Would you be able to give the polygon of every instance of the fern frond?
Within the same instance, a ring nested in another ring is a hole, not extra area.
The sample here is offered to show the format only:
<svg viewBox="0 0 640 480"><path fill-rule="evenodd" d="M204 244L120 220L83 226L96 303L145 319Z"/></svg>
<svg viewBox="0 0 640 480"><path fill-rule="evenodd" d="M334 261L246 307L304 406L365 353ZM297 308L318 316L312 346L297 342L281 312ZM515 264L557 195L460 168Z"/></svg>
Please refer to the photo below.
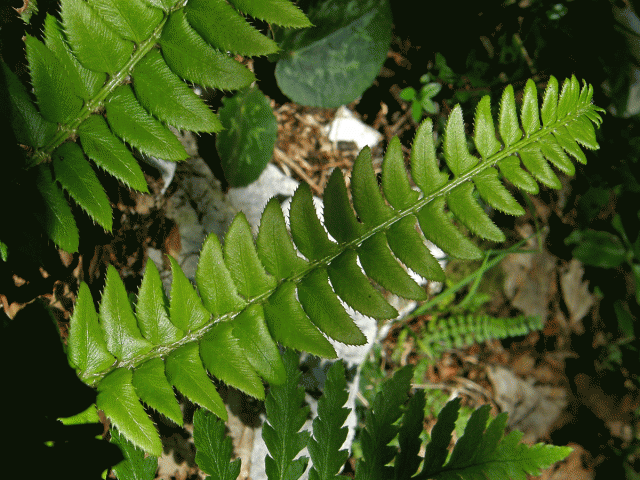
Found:
<svg viewBox="0 0 640 480"><path fill-rule="evenodd" d="M348 435L348 428L343 426L349 414L349 409L343 407L348 399L348 393L346 387L345 371L342 362L336 362L328 369L322 396L318 401L318 415L313 422L313 437L307 446L313 464L309 474L310 480L327 480L338 478L337 474L347 460L349 454L347 450L340 450Z"/></svg>
<svg viewBox="0 0 640 480"><path fill-rule="evenodd" d="M207 474L212 476L205 478L220 480L236 480L240 474L241 464L241 459L231 461L233 450L231 438L225 436L225 424L218 418L202 409L198 409L194 415L194 432L193 436L196 449L196 454L195 459L200 469Z"/></svg>
<svg viewBox="0 0 640 480"><path fill-rule="evenodd" d="M299 478L305 470L308 462L308 457L301 457L293 460L308 443L310 434L308 431L300 431L306 420L310 407L304 403L304 390L299 384L301 373L299 369L299 359L297 354L288 349L283 356L286 374L286 379L282 385L271 386L271 391L265 402L267 421L263 426L262 435L270 455L265 460L265 470L269 479L280 480Z"/></svg>
<svg viewBox="0 0 640 480"><path fill-rule="evenodd" d="M157 452L159 443L149 437L153 427L139 403L128 420L119 401L141 400L176 421L177 412L170 394L172 384L193 400L225 418L225 412L207 373L262 400L264 392L260 376L272 384L282 383L287 376L276 344L335 359L336 353L328 338L347 344L364 344L367 340L340 303L377 318L394 318L398 313L369 282L369 278L394 294L420 300L426 294L407 272L402 263L428 279L441 281L445 275L424 244L423 235L449 254L463 258L478 258L481 251L459 229L445 209L446 205L457 221L482 238L501 240L503 236L474 198L474 189L489 204L504 211L518 213L515 200L503 185L496 164L504 177L519 188L530 188L527 178L547 179L548 163L563 165L563 144L596 147L593 123L600 124L599 108L591 104L591 86L579 88L576 78L566 80L558 100L556 79L549 81L539 123L535 85L529 81L526 88L519 125L510 88L504 92L498 128L502 141L496 138L488 97L481 101L476 112L474 139L481 159L468 152L460 106L454 108L444 135L444 159L454 178L440 171L433 140L431 120L426 120L417 132L411 155L411 177L405 172L399 141L392 141L384 157L381 190L372 168L369 148L365 148L356 159L351 181L354 206L349 203L345 181L338 169L332 173L324 195L324 226L317 216L309 186L301 185L291 200L289 236L280 204L273 198L264 210L255 244L245 216L240 213L231 224L223 248L215 235L206 238L196 272L197 293L174 260L170 260L174 281L167 311L158 273L149 262L134 314L114 268L110 267L98 318L87 288L81 287L69 335L69 354L82 379L103 391L98 404L132 442L148 451ZM479 328L462 322L452 338L466 341L466 336L500 336L507 325L487 320ZM166 380L159 383L157 399L145 388L164 375ZM530 166L524 159L529 155L538 162ZM420 191L410 188L412 178Z"/></svg>
<svg viewBox="0 0 640 480"><path fill-rule="evenodd" d="M77 226L61 202L63 188L90 217L108 231L112 229L112 211L106 195L86 157L131 188L146 192L147 188L141 169L130 153L127 144L144 153L168 160L187 159L185 150L168 126L199 132L218 132L223 126L215 115L184 81L231 91L249 85L256 77L229 54L264 55L278 51L276 43L256 30L244 17L243 13L280 25L296 28L308 26L309 22L299 9L287 0L254 1L246 0L235 2L237 10L224 0L91 0L61 0L60 22L50 14L45 20L44 43L28 34L25 38L26 54L37 107L32 104L15 75L8 73L13 126L19 141L33 149L24 168L39 164L50 171L51 183L46 174L39 174L37 185L46 204L54 197L54 207L43 206L37 214L42 217L44 230L59 247L71 252L77 251Z"/></svg>
<svg viewBox="0 0 640 480"><path fill-rule="evenodd" d="M479 343L492 339L502 339L526 334L533 330L543 329L543 323L539 316L522 316L511 318L498 318L485 315L457 315L452 317L432 319L418 341L422 351L432 354L437 353L444 349L463 348L475 343Z"/></svg>
<svg viewBox="0 0 640 480"><path fill-rule="evenodd" d="M567 457L572 449L568 447L553 446L540 443L532 446L519 443L524 433L515 430L503 438L508 414L502 413L489 422L490 405L485 405L474 411L469 419L463 435L457 442L447 461L448 446L460 406L460 398L449 401L440 413L431 435L431 441L427 446L423 467L420 473L412 478L419 480L427 479L450 480L485 478L492 480L510 479L515 480L525 480L528 475L540 475L541 470Z"/></svg>

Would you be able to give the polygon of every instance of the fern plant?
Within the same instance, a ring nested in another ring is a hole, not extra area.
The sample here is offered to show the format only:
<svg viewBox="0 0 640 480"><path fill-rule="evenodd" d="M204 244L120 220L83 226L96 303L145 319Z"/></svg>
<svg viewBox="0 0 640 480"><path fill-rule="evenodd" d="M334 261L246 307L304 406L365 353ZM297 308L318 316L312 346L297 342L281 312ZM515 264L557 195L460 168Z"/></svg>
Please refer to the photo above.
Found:
<svg viewBox="0 0 640 480"><path fill-rule="evenodd" d="M503 413L491 420L489 405L482 406L471 414L463 435L458 438L450 455L449 447L461 404L460 397L449 401L440 412L423 457L419 455L425 414L425 391L419 390L408 400L413 372L409 365L401 369L383 384L366 416L361 436L363 457L356 465L355 480L395 479L400 480L419 479L458 480L484 478L492 480L526 479L528 475L539 475L541 470L564 458L571 452L571 448L538 444L531 446L519 443L523 433L516 431L504 435L508 414ZM347 450L341 450L348 431L343 425L349 411L344 406L347 396L344 366L338 361L329 369L322 397L318 400L318 416L314 419L311 431L299 431L307 418L308 406L300 408L304 401L304 390L299 387L298 356L289 350L283 355L288 380L283 385L272 387L266 401L268 422L262 432L270 454L265 461L268 479L299 479L306 468L309 458L303 455L292 461L307 446L312 463L309 473L310 480L325 480L348 477L338 475L348 456ZM217 479L236 479L240 470L240 460L231 461L232 448L230 439L225 437L224 422L200 408L194 416L194 441L196 449L196 463L206 473ZM155 460L143 457L143 452L125 444L127 460L115 468L120 480L153 478ZM397 436L400 449L388 445ZM125 445L117 432L116 442ZM135 469L137 476L127 473Z"/></svg>
<svg viewBox="0 0 640 480"><path fill-rule="evenodd" d="M490 419L490 405L484 405L470 414L463 433L458 438L450 455L449 448L456 421L460 416L461 398L450 400L440 412L422 457L419 453L423 447L420 436L424 428L426 400L424 390L418 390L408 399L414 369L407 365L382 384L364 421L364 428L360 432L364 457L356 463L355 480L417 479L460 480L483 478L491 480L525 479L527 475L539 475L541 470L567 457L571 451L570 447L551 446L540 443L532 446L519 443L523 433L514 430L505 436L507 413ZM287 380L281 385L272 386L266 400L267 423L261 432L270 454L264 461L268 480L284 479L297 480L306 470L310 480L326 480L349 477L338 475L349 455L347 450L342 448L347 435L347 427L343 425L350 411L344 407L348 397L344 366L339 360L329 368L322 395L318 401L318 412L310 430L301 430L309 412L300 383L298 356L288 349L283 356ZM225 435L225 422L203 409L198 409L194 415L194 442L196 449L195 461L208 479L235 480L240 473L241 459L232 460L233 450L231 439ZM157 469L157 459L146 455L115 429L110 440L122 449L125 459L112 469L120 480L153 480ZM388 445L395 437L399 448ZM301 455L307 446L309 456Z"/></svg>
<svg viewBox="0 0 640 480"><path fill-rule="evenodd" d="M112 227L112 212L109 201L88 159L129 187L144 192L148 191L142 172L130 149L170 161L186 160L188 154L168 126L199 132L217 132L223 128L217 117L183 80L207 87L234 91L255 81L254 74L230 55L254 56L271 54L278 50L277 44L250 25L244 15L286 27L305 27L311 24L299 9L287 0L177 0L61 0L60 19L47 15L44 25L44 43L28 34L25 38L26 53L36 106L16 75L2 62L2 67L9 94L12 126L17 140L26 150L24 168L32 170L31 178L43 200L35 216L51 239L61 248L69 252L78 251L79 235L75 220L63 192L67 192L92 219L109 232ZM4 231L0 243L3 259L8 255Z"/></svg>
<svg viewBox="0 0 640 480"><path fill-rule="evenodd" d="M502 318L485 315L470 315L455 315L445 318L432 319L419 337L415 334L416 342L422 351L432 356L441 352L446 349L457 348L463 348L472 344L494 339L503 339L526 334L533 330L539 330L543 328L543 322L539 316L520 316L513 318ZM413 333L410 329L406 330Z"/></svg>
<svg viewBox="0 0 640 480"><path fill-rule="evenodd" d="M356 159L351 178L352 208L341 171L333 171L324 194L324 227L316 215L309 186L302 184L291 199L289 234L280 206L274 198L265 207L255 244L248 222L242 213L233 220L223 246L214 234L204 242L196 274L198 294L175 260L170 259L173 276L170 300L165 299L157 269L149 262L133 309L115 268L109 267L98 314L87 286L81 285L71 323L68 344L69 359L84 381L98 388L97 405L128 440L155 456L161 452L160 439L139 400L180 424L182 420L172 385L196 403L224 419L227 411L207 373L257 398L265 398L261 377L271 384L283 383L287 376L276 344L335 359L335 350L327 337L346 344L361 345L367 341L338 299L355 310L378 319L393 318L398 314L369 280L397 295L416 300L425 299L425 291L415 282L397 260L425 278L442 281L444 273L423 242L422 234L450 255L471 259L480 257L481 251L461 232L445 210L445 204L459 223L480 237L501 243L505 237L474 198L474 191L492 207L515 216L524 212L503 184L499 173L516 187L529 192L538 192L537 180L553 188L561 185L550 164L571 175L575 169L567 153L582 163L587 160L580 147L598 148L593 124L601 124L600 109L591 103L592 88L585 84L581 89L575 77L566 80L559 95L557 80L551 76L539 110L536 86L531 80L526 83L520 117L516 110L513 87L508 86L501 97L497 138L488 95L480 101L475 114L474 143L480 158L469 153L461 108L456 105L447 121L443 143L443 159L452 177L438 164L431 121L427 119L417 131L411 154L411 176L406 173L399 140L394 137L384 157L381 190L372 167L370 150L366 147Z"/></svg>

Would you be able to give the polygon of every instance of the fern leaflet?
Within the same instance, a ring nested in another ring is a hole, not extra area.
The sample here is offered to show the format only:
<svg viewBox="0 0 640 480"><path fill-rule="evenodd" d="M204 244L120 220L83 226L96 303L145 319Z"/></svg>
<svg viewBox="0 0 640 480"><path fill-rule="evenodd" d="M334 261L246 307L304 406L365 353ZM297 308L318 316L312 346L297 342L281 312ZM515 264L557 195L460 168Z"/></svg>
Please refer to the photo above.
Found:
<svg viewBox="0 0 640 480"><path fill-rule="evenodd" d="M304 424L309 411L309 405L304 405L304 389L299 384L301 373L298 368L298 356L293 350L287 350L284 354L283 359L287 375L285 382L281 385L272 386L271 391L265 402L268 423L263 424L262 435L270 454L265 461L265 470L269 479L280 480L294 480L300 477L306 468L308 457L293 458L306 446L309 439L309 432L300 430Z"/></svg>
<svg viewBox="0 0 640 480"><path fill-rule="evenodd" d="M313 465L309 473L310 480L329 480L337 478L337 474L347 460L349 454L347 450L339 450L347 438L348 428L343 426L350 412L344 406L348 398L348 393L346 389L345 371L342 362L335 362L328 371L322 396L318 401L318 415L313 422L313 438L309 441L308 448Z"/></svg>

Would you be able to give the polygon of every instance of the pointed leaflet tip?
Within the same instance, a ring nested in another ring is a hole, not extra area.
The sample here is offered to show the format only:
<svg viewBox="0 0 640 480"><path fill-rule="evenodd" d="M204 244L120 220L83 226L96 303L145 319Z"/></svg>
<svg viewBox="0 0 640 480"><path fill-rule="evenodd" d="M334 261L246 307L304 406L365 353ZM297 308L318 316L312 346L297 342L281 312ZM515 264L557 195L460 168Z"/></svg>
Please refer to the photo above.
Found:
<svg viewBox="0 0 640 480"><path fill-rule="evenodd" d="M469 153L464 126L464 122L460 105L456 105L450 115L447 124L444 135L444 156L447 164L456 177L462 175L470 170L477 164L478 159Z"/></svg>

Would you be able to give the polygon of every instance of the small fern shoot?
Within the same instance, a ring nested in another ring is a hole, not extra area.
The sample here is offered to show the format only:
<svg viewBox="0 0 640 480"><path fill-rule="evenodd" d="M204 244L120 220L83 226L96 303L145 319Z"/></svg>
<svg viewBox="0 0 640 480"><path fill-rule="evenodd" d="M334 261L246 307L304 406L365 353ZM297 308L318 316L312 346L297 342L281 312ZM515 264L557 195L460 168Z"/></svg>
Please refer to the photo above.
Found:
<svg viewBox="0 0 640 480"><path fill-rule="evenodd" d="M543 328L543 322L539 316L520 316L512 318L500 318L487 315L456 315L445 318L435 318L429 321L427 326L416 340L421 350L431 356L436 355L443 350L454 348L463 348L475 343L479 343L493 339L503 339L526 334L534 330L539 330Z"/></svg>

